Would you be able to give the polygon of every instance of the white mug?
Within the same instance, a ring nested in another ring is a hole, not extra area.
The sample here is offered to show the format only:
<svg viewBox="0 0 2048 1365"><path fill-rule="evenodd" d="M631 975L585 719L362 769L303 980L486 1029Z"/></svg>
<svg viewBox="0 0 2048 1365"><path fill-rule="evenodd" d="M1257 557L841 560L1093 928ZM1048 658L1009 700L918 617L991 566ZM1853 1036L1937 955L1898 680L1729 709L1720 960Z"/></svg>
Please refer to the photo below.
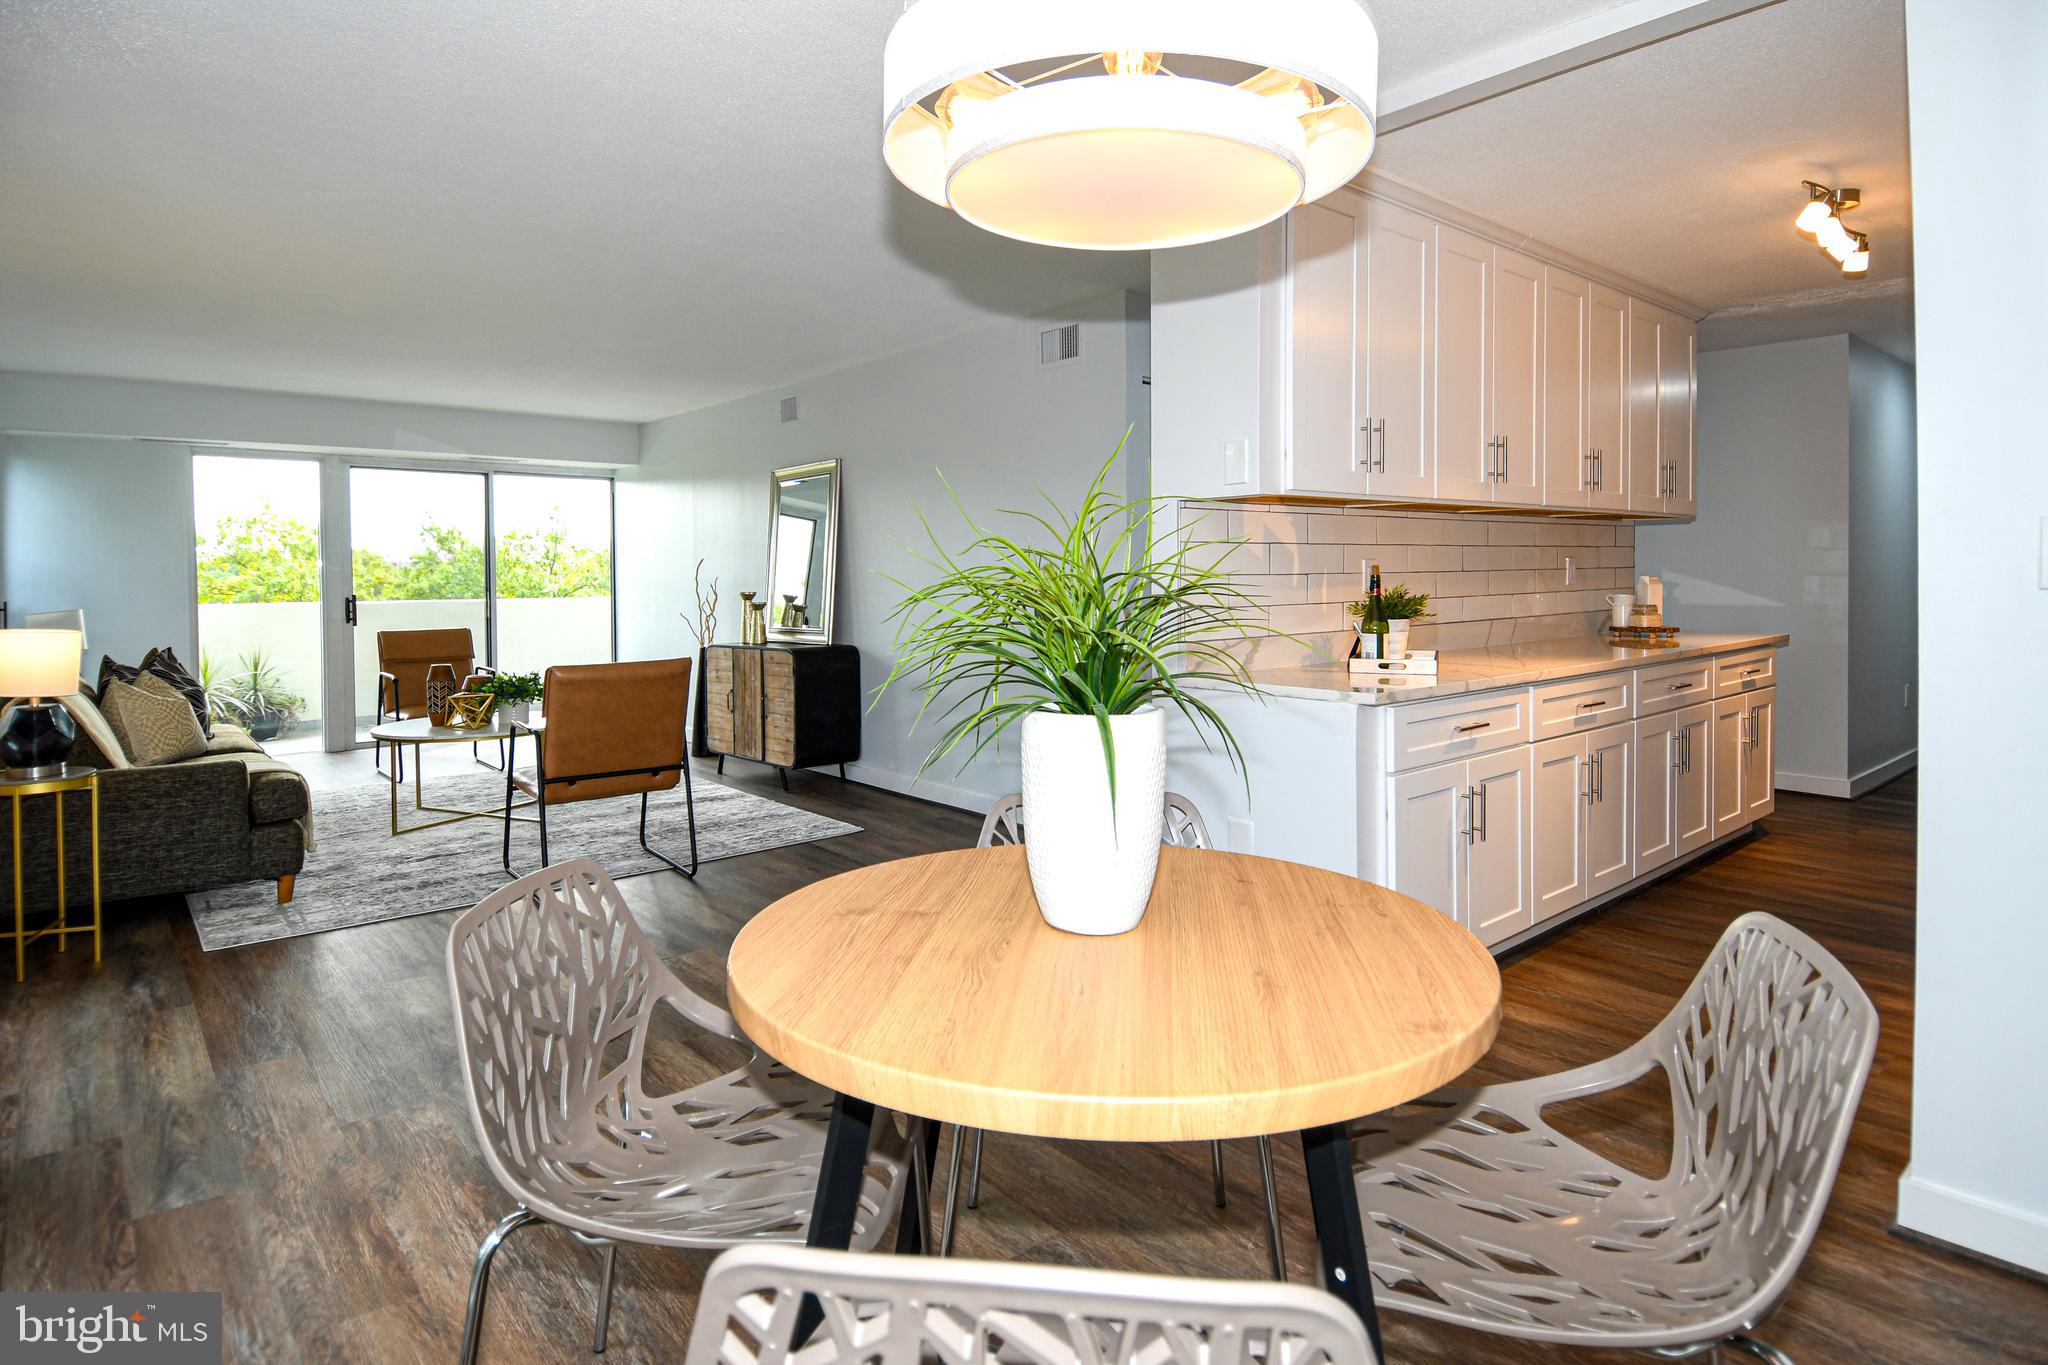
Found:
<svg viewBox="0 0 2048 1365"><path fill-rule="evenodd" d="M1611 624L1617 628L1629 627L1631 614L1636 604L1636 596L1632 593L1616 593L1608 595L1605 599L1612 609Z"/></svg>

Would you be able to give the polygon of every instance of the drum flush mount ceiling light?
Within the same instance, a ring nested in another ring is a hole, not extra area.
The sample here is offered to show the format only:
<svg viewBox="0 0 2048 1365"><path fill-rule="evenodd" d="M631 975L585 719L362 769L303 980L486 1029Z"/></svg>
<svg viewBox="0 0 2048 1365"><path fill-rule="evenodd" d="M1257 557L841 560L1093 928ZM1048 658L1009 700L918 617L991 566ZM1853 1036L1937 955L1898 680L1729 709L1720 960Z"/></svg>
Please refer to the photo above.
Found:
<svg viewBox="0 0 2048 1365"><path fill-rule="evenodd" d="M1373 148L1378 35L1357 0L918 0L898 19L884 51L885 161L905 186L988 230L1022 240L1084 249L1135 250L1201 243L1249 231L1344 184L1364 166Z"/></svg>

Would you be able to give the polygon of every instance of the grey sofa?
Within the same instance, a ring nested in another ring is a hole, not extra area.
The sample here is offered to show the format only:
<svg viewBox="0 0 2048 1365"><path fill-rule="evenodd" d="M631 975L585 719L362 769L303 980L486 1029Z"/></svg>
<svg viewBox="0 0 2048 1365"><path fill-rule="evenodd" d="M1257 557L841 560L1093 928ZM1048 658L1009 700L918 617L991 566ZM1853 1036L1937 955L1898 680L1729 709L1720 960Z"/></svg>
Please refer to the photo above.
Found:
<svg viewBox="0 0 2048 1365"><path fill-rule="evenodd" d="M305 779L286 762L271 757L242 728L217 723L206 755L153 767L110 768L89 736L81 733L70 761L100 767L101 890L103 901L207 890L253 880L277 881L280 902L291 898L291 880L305 863L304 820L310 807ZM55 881L54 801L35 797L22 806L25 890L30 913L53 904ZM90 804L80 796L64 797L67 900L72 906L91 906ZM14 874L11 829L0 829L0 900L11 899Z"/></svg>

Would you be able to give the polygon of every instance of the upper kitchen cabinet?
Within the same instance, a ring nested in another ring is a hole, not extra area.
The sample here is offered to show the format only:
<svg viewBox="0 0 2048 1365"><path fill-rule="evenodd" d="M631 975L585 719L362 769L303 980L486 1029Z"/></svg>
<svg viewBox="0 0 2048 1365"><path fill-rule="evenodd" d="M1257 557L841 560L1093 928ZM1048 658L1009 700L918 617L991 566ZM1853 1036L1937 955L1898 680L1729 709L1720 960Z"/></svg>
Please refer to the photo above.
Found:
<svg viewBox="0 0 2048 1365"><path fill-rule="evenodd" d="M1696 399L1696 324L1639 299L1631 299L1629 320L1627 437L1629 446L1627 504L1631 511L1655 515L1690 516L1696 509L1694 434Z"/></svg>
<svg viewBox="0 0 2048 1365"><path fill-rule="evenodd" d="M1165 495L1214 498L1497 505L1659 516L1689 514L1692 504L1693 327L1683 317L1616 287L1572 260L1445 209L1424 209L1411 194L1343 189L1258 232L1216 243L1152 253L1153 486Z"/></svg>

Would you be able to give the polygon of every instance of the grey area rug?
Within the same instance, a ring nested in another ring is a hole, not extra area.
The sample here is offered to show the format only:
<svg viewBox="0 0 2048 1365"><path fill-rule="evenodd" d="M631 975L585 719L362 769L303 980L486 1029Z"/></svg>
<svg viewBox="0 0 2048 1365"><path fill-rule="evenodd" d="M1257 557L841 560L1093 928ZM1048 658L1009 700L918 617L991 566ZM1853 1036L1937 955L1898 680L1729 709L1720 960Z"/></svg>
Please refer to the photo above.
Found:
<svg viewBox="0 0 2048 1365"><path fill-rule="evenodd" d="M483 818L394 838L389 832L389 789L381 780L372 786L314 793L316 846L297 878L293 903L279 906L273 882L249 883L187 897L204 950L211 951L473 905L510 879L501 862L502 823ZM859 832L860 827L700 779L695 787L700 856L706 862ZM671 870L638 847L638 799L624 797L550 807L549 856L554 863L589 856L616 878ZM428 804L475 809L501 806L505 779L481 773L429 781L424 796ZM683 791L679 788L651 799L648 842L687 866L689 843ZM521 822L513 831L513 867L523 874L540 866L538 827ZM413 811L410 781L400 791L400 826L440 817Z"/></svg>

